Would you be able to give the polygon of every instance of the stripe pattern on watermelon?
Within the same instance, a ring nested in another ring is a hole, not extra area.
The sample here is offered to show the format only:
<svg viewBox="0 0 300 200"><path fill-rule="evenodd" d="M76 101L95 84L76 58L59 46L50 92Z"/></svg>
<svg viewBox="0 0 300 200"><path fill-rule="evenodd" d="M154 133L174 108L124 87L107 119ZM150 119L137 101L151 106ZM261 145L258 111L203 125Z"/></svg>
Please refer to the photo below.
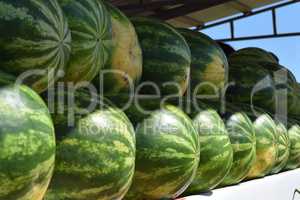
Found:
<svg viewBox="0 0 300 200"><path fill-rule="evenodd" d="M194 125L200 137L200 161L199 166L197 170L195 179L185 193L186 194L197 194L200 192L205 192L215 188L220 184L228 173L232 165L233 157L233 152L228 134L225 127L225 124L216 111L210 109L199 113L193 120Z"/></svg>
<svg viewBox="0 0 300 200"><path fill-rule="evenodd" d="M236 113L229 118L226 123L226 127L228 132L233 149L233 164L229 173L226 177L222 183L222 185L230 185L237 184L242 181L246 177L255 161L256 157L256 138L253 124L246 114L242 113Z"/></svg>
<svg viewBox="0 0 300 200"><path fill-rule="evenodd" d="M294 125L288 130L288 134L290 139L290 155L287 164L285 168L286 169L290 170L298 168L300 165L300 126L298 125Z"/></svg>
<svg viewBox="0 0 300 200"><path fill-rule="evenodd" d="M190 74L191 54L190 49L184 38L171 26L163 22L157 20L140 17L138 18L133 18L132 21L136 29L143 54L143 69L142 82L150 81L155 83L163 94L184 94L188 85ZM153 86L145 87L144 85L143 90L144 93L153 93ZM178 87L168 83L171 83L169 82L178 84Z"/></svg>
<svg viewBox="0 0 300 200"><path fill-rule="evenodd" d="M68 81L78 82L83 81L91 81L99 72L103 68L107 61L109 53L111 50L111 43L112 37L110 16L102 0L59 0L63 10L66 14L70 26L72 37L72 50L69 64L68 64L65 75L65 80Z"/></svg>
<svg viewBox="0 0 300 200"><path fill-rule="evenodd" d="M256 160L249 173L247 178L250 179L263 177L270 173L274 166L276 161L278 148L277 145L277 132L276 125L272 118L269 115L265 114L257 118L254 123L254 127L256 135Z"/></svg>
<svg viewBox="0 0 300 200"><path fill-rule="evenodd" d="M0 199L7 200L42 200L46 191L51 178L54 166L55 154L55 137L53 124L48 110L45 104L39 96L32 90L25 86L19 86L15 87L9 86L0 88Z"/></svg>
<svg viewBox="0 0 300 200"><path fill-rule="evenodd" d="M38 75L31 76L25 80L25 83L29 85L38 92L43 92L59 78L61 70L63 72L69 59L71 38L70 33L66 19L59 5L56 0L21 0L0 0L0 30L6 30L0 32L0 49L1 53L0 58L0 65L2 70L17 76L31 70L47 70L47 73L40 74L38 71Z"/></svg>
<svg viewBox="0 0 300 200"><path fill-rule="evenodd" d="M174 106L166 105L161 109L154 111L151 115L144 118L137 126L136 132L137 146L137 156L136 169L133 184L125 199L173 199L180 195L189 185L193 179L199 163L200 152L199 137L194 128L191 120L180 110Z"/></svg>

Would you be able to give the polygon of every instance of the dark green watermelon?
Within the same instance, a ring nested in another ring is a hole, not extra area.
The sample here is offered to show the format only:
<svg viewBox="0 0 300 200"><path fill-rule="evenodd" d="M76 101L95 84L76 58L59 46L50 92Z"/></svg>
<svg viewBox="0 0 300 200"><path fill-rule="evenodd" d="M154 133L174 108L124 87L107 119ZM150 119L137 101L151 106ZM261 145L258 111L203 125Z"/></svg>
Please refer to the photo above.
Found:
<svg viewBox="0 0 300 200"><path fill-rule="evenodd" d="M288 110L293 106L296 100L294 93L295 89L294 83L295 83L293 75L290 72L280 65L268 62L261 62L257 63L244 61L246 62L235 62L230 64L229 77L229 82L234 83L234 85L229 87L227 91L226 97L230 102L247 104L256 106L257 107L261 107L273 113L275 113L277 106L285 109L288 105ZM282 89L287 93L285 97L280 93ZM277 68L282 70L281 72L275 73ZM283 82L286 78L288 82Z"/></svg>
<svg viewBox="0 0 300 200"><path fill-rule="evenodd" d="M72 38L72 49L70 61L67 67L64 79L67 81L73 82L90 81L96 77L107 62L108 56L111 49L112 35L111 28L111 18L102 0L58 0L68 20L70 26Z"/></svg>
<svg viewBox="0 0 300 200"><path fill-rule="evenodd" d="M10 86L12 85L2 86L9 82L1 81L6 78L0 73L0 150L0 200L42 200L47 189L53 173L55 158L55 137L53 124L47 107L41 98L31 89L26 86Z"/></svg>
<svg viewBox="0 0 300 200"><path fill-rule="evenodd" d="M65 112L60 115L58 111L54 116L54 121L57 135L56 164L53 178L46 196L46 200L63 200L67 199L86 200L99 199L103 200L122 199L127 192L131 184L135 166L135 139L134 128L124 113L120 110L116 108L104 105L100 106L100 102L96 102L97 109L87 109L87 106L95 100L79 92L75 94L76 100L73 106L65 108ZM53 106L57 109L63 106L68 106L68 104L61 102L55 102ZM57 98L65 98L70 95L66 93L58 94ZM78 109L85 109L84 115L77 113ZM75 112L74 121L70 120L70 113Z"/></svg>
<svg viewBox="0 0 300 200"><path fill-rule="evenodd" d="M200 158L200 162L199 166L197 170L196 176L192 183L185 193L186 194L197 194L200 192L206 192L218 186L224 179L229 172L231 168L233 159L233 151L227 131L225 127L224 123L216 111L209 109L199 113L194 119L193 123L200 137L200 145L201 149Z"/></svg>
<svg viewBox="0 0 300 200"><path fill-rule="evenodd" d="M179 29L179 32L183 35L187 42L191 50L192 59L191 68L191 90L193 94L218 94L220 90L224 88L227 83L228 77L228 64L226 56L223 51L216 42L205 34L187 29Z"/></svg>
<svg viewBox="0 0 300 200"><path fill-rule="evenodd" d="M143 68L142 81L145 85L140 86L143 94L157 94L156 87L163 94L176 94L183 95L187 88L189 80L190 74L191 54L190 49L184 38L171 26L163 22L157 20L140 17L132 19L132 21L136 29L143 54ZM148 83L152 81L152 84Z"/></svg>
<svg viewBox="0 0 300 200"><path fill-rule="evenodd" d="M222 185L230 185L237 184L246 178L251 168L255 161L256 157L256 138L253 124L246 114L242 113L236 113L230 117L226 122L226 126L230 139L233 150L233 164L229 173L226 177L222 183Z"/></svg>
<svg viewBox="0 0 300 200"><path fill-rule="evenodd" d="M276 162L274 167L271 172L273 174L279 173L286 165L287 164L290 152L290 142L288 134L288 130L286 128L284 124L280 123L278 124L277 125L278 143L278 152Z"/></svg>
<svg viewBox="0 0 300 200"><path fill-rule="evenodd" d="M117 8L107 3L106 5L111 16L112 25L113 47L112 51L110 53L109 59L103 70L101 71L100 76L93 82L98 86L103 86L104 94L109 95L127 92L134 89L134 88L139 82L141 78L142 74L142 60L142 52L137 36L135 29L133 25L129 19Z"/></svg>
<svg viewBox="0 0 300 200"><path fill-rule="evenodd" d="M154 111L144 117L137 119L140 121L137 125L136 132L137 148L136 169L133 184L128 194L124 199L143 199L147 200L166 199L173 199L180 195L190 184L193 179L199 163L200 154L199 137L193 126L192 122L182 111L175 107L170 105L164 105L162 108Z"/></svg>
<svg viewBox="0 0 300 200"><path fill-rule="evenodd" d="M276 124L270 116L266 114L264 114L257 118L254 123L254 127L256 136L256 158L255 162L250 171L247 178L250 179L263 177L270 173L273 168L275 165L277 157L278 150L277 139L278 135L277 134Z"/></svg>
<svg viewBox="0 0 300 200"><path fill-rule="evenodd" d="M228 59L235 51L236 53L236 50L230 45L226 43L219 41L217 42L220 47L221 47L225 54Z"/></svg>
<svg viewBox="0 0 300 200"><path fill-rule="evenodd" d="M285 165L285 169L290 170L298 168L300 165L300 126L298 125L294 125L288 130L288 134L290 139L290 155L286 167Z"/></svg>
<svg viewBox="0 0 300 200"><path fill-rule="evenodd" d="M263 49L254 47L247 47L249 48L244 48L237 51L230 56L230 61L233 62L237 62L235 61L241 62L239 61L246 62L268 62L278 64L278 58L271 52L269 52Z"/></svg>
<svg viewBox="0 0 300 200"><path fill-rule="evenodd" d="M59 5L56 0L0 0L0 7L0 66L2 71L18 76L23 74L25 79L24 82L30 86L39 93L44 91L60 77L60 72L64 70L69 59L71 38L66 19Z"/></svg>

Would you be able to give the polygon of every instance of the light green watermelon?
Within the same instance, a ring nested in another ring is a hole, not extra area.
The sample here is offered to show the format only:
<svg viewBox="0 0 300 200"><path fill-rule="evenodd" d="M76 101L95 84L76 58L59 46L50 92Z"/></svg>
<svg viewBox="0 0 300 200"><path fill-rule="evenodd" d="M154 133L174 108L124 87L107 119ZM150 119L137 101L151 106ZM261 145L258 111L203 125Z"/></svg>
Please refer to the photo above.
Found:
<svg viewBox="0 0 300 200"><path fill-rule="evenodd" d="M223 51L215 41L206 35L197 31L193 31L188 29L179 29L178 31L183 35L187 42L191 50L192 59L191 68L191 91L195 94L218 94L220 90L224 88L227 83L228 77L228 62L225 54Z"/></svg>
<svg viewBox="0 0 300 200"><path fill-rule="evenodd" d="M199 163L200 153L199 135L198 135L193 126L192 122L182 111L175 107L170 105L164 105L162 108L152 111L150 115L140 115L133 120L138 120L136 131L137 148L136 169L133 184L128 194L125 199L135 200L148 199L146 200L169 199L173 199L180 195L190 184L193 179Z"/></svg>
<svg viewBox="0 0 300 200"><path fill-rule="evenodd" d="M185 193L186 194L197 194L200 192L206 192L218 186L224 179L229 172L231 168L233 160L233 151L227 131L225 127L224 123L216 111L209 109L199 113L194 119L193 123L200 137L200 145L201 149L200 158L200 162L199 166L197 170L196 176L192 183Z"/></svg>
<svg viewBox="0 0 300 200"><path fill-rule="evenodd" d="M265 114L257 118L254 123L254 127L256 136L256 160L249 173L248 174L247 178L250 179L263 177L270 173L274 166L276 162L278 150L277 141L277 136L278 138L277 132L276 125L272 118L269 115Z"/></svg>
<svg viewBox="0 0 300 200"><path fill-rule="evenodd" d="M70 60L65 73L64 80L76 83L79 83L85 81L90 81L96 77L107 62L108 56L111 49L112 38L111 25L111 18L102 0L58 0L68 20L70 26L72 38L72 50Z"/></svg>
<svg viewBox="0 0 300 200"><path fill-rule="evenodd" d="M157 89L164 95L175 94L182 95L186 92L190 76L191 54L190 49L183 36L172 27L164 22L146 17L138 17L131 19L135 27L142 50L143 56L143 67L142 82L146 84L140 86L141 93L146 94L157 94Z"/></svg>
<svg viewBox="0 0 300 200"><path fill-rule="evenodd" d="M255 161L256 157L256 138L253 124L246 114L242 113L236 113L231 116L226 122L226 127L229 135L233 150L233 164L229 173L226 177L222 183L222 185L230 185L237 184L242 181L246 177Z"/></svg>
<svg viewBox="0 0 300 200"><path fill-rule="evenodd" d="M133 90L134 88L139 82L141 78L142 74L143 63L142 52L137 36L135 29L131 22L120 10L113 6L108 3L106 5L111 16L112 26L113 48L110 54L109 59L107 63L104 68L104 70L100 71L100 77L97 77L94 83L98 86L103 86L104 91L103 92L107 95L117 94L121 92L127 92L131 89Z"/></svg>
<svg viewBox="0 0 300 200"><path fill-rule="evenodd" d="M283 123L279 123L277 126L278 142L278 153L275 166L271 172L273 174L279 173L286 165L287 164L290 152L290 142L287 129L286 128Z"/></svg>
<svg viewBox="0 0 300 200"><path fill-rule="evenodd" d="M294 125L288 130L288 134L290 139L290 155L286 166L285 169L290 170L298 168L300 165L300 126L298 125Z"/></svg>
<svg viewBox="0 0 300 200"><path fill-rule="evenodd" d="M7 80L1 72L0 75L0 162L0 200L42 200L52 176L55 158L55 137L53 124L47 107L41 98L31 89L26 86L19 86L5 85L11 81Z"/></svg>
<svg viewBox="0 0 300 200"><path fill-rule="evenodd" d="M54 115L54 119L57 137L56 162L53 178L46 196L45 200L64 200L68 199L87 200L99 199L103 200L122 199L127 192L131 184L135 166L135 137L134 128L124 113L116 108L104 105L94 110L86 110L85 114L80 115L75 113L75 120L73 124L67 114L78 109L86 109L94 99L86 98L85 93L76 93L76 98L75 105L65 108L64 115L58 112ZM63 102L53 103L56 109L62 106L69 106ZM56 98L60 98L70 96L63 93Z"/></svg>
<svg viewBox="0 0 300 200"><path fill-rule="evenodd" d="M71 38L70 33L66 19L59 5L56 0L0 0L0 47L0 69L15 76L24 75L25 80L23 82L30 86L36 91L40 93L44 91L60 77L60 72L64 70L69 59Z"/></svg>

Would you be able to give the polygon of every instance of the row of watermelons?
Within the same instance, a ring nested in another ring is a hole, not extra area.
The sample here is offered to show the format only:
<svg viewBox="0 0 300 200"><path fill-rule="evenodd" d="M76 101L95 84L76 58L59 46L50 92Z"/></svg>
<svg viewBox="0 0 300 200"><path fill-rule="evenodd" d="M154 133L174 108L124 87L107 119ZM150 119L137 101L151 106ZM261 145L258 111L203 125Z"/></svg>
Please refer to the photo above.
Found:
<svg viewBox="0 0 300 200"><path fill-rule="evenodd" d="M48 200L127 199L156 199L175 198L183 193L190 194L206 191L219 186L236 184L243 180L260 177L286 169L294 169L300 166L300 127L294 123L288 131L280 122L276 123L265 113L258 118L250 117L252 121L241 111L227 115L224 122L216 111L209 109L191 115L193 121L180 109L170 105L159 108L153 100L149 100L145 103L146 107L150 106L152 111L148 113L139 113L139 109L133 105L126 110L126 115L119 109L82 92L64 91L53 96L42 94L49 108L37 93L45 92L58 81L72 83L93 82L98 89L103 89L105 95L115 95L129 91L131 85L149 82L155 83L163 95L172 94L185 95L189 86L194 94L212 94L224 88L228 80L237 82L235 86L229 90L226 96L233 103L252 103L272 113L277 106L276 93L279 89L288 89L288 106L289 116L299 116L298 98L295 93L299 91L294 76L280 65L273 55L260 49L251 48L238 51L232 54L229 59L229 66L224 52L213 40L203 34L189 30L175 28L163 22L145 18L135 18L130 21L125 15L109 4L100 0L0 0L0 30L0 34L0 200ZM11 86L16 77L22 78L35 92L26 86ZM282 78L273 74L279 70L287 72L288 81L281 83ZM144 94L152 94L156 92L150 84L138 91ZM253 97L251 88L262 80L263 86ZM97 107L91 111L86 109L92 102L96 102ZM76 96L74 104L69 104L69 96ZM118 73L100 73L106 70L116 70Z"/></svg>

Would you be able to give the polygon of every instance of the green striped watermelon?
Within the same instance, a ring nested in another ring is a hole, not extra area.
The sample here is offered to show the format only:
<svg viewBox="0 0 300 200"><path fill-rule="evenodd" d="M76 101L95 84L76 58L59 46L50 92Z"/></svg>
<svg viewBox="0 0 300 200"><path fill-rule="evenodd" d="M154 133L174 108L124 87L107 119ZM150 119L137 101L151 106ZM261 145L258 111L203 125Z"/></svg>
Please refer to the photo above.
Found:
<svg viewBox="0 0 300 200"><path fill-rule="evenodd" d="M256 136L256 160L250 171L248 175L248 179L263 177L271 172L276 162L277 154L277 136L277 131L275 122L272 119L269 115L265 114L257 118L254 123L254 127Z"/></svg>
<svg viewBox="0 0 300 200"><path fill-rule="evenodd" d="M220 47L221 47L225 54L228 59L235 51L236 53L236 50L230 45L226 43L219 41L217 42Z"/></svg>
<svg viewBox="0 0 300 200"><path fill-rule="evenodd" d="M286 128L282 123L280 123L277 125L278 143L278 153L275 165L272 171L270 172L273 174L279 173L286 165L289 157L290 147L290 142L287 129Z"/></svg>
<svg viewBox="0 0 300 200"><path fill-rule="evenodd" d="M133 184L128 194L124 199L148 199L166 199L175 198L181 194L189 185L193 179L199 163L200 152L199 137L193 126L192 122L182 111L175 107L170 105L164 105L161 109L154 111L138 124L136 130L137 148L136 169Z"/></svg>
<svg viewBox="0 0 300 200"><path fill-rule="evenodd" d="M269 62L273 63L278 64L278 58L275 57L274 54L263 49L254 47L247 47L249 48L244 48L237 51L230 56L230 61L233 62L262 62Z"/></svg>
<svg viewBox="0 0 300 200"><path fill-rule="evenodd" d="M230 185L237 184L242 181L246 177L255 161L256 157L256 138L253 124L246 114L242 113L236 113L229 118L226 123L227 130L230 138L233 150L233 164L231 170L222 183L222 185Z"/></svg>
<svg viewBox="0 0 300 200"><path fill-rule="evenodd" d="M120 10L113 6L107 3L107 7L111 15L112 24L113 40L113 49L111 52L108 62L105 66L100 78L99 76L95 81L95 83L98 87L98 85L103 86L104 92L106 94L117 94L121 92L126 92L139 83L142 75L142 51L138 41L137 35L134 27L131 22ZM103 83L99 81L99 77L102 82L103 78Z"/></svg>
<svg viewBox="0 0 300 200"><path fill-rule="evenodd" d="M38 92L43 92L59 78L61 70L64 70L69 58L71 37L67 22L59 5L56 0L0 0L0 7L0 66L2 71L18 76L26 72L24 83L29 85ZM40 70L38 71L29 71L31 70Z"/></svg>
<svg viewBox="0 0 300 200"><path fill-rule="evenodd" d="M107 61L108 55L111 50L112 35L111 30L111 21L110 16L102 0L59 0L59 2L68 19L71 31L72 39L72 49L70 61L67 67L64 79L67 81L75 82L86 81L91 81L94 77L98 75L99 71L103 68Z"/></svg>
<svg viewBox="0 0 300 200"><path fill-rule="evenodd" d="M284 83L279 83L279 80L286 78L280 75L275 79L275 75L276 69L280 69L285 70L285 68L277 64L272 63L268 62L261 62L257 63L244 61L246 62L231 62L229 70L229 81L236 84L228 89L227 95L227 99L231 102L240 103L244 103L264 108L274 113L276 106L276 102L277 94L278 89L287 89L287 98L278 100L278 105L284 108L287 104L289 108L295 103L294 86L294 78L292 74L287 70L286 72L288 76L288 81Z"/></svg>
<svg viewBox="0 0 300 200"><path fill-rule="evenodd" d="M191 68L191 88L193 93L200 94L216 94L219 90L223 89L228 79L228 64L226 56L223 51L216 42L205 34L187 29L179 29L179 32L183 35L187 42L191 50L192 59Z"/></svg>
<svg viewBox="0 0 300 200"><path fill-rule="evenodd" d="M53 124L48 110L45 104L39 96L32 90L26 86L4 86L3 77L1 73L0 90L0 200L42 200L47 189L53 172L55 157L55 137Z"/></svg>
<svg viewBox="0 0 300 200"><path fill-rule="evenodd" d="M288 130L288 134L290 139L290 155L286 166L285 169L290 170L298 168L300 165L300 126L298 125L294 125Z"/></svg>
<svg viewBox="0 0 300 200"><path fill-rule="evenodd" d="M142 92L147 94L158 93L149 82L154 83L160 90L162 94L178 94L183 95L187 88L190 75L191 53L188 45L185 40L176 30L166 23L152 19L139 17L132 19L132 21L136 29L143 54L143 68L142 81L146 84L148 81L148 85L143 86Z"/></svg>
<svg viewBox="0 0 300 200"><path fill-rule="evenodd" d="M233 157L233 151L228 134L225 127L224 123L216 111L209 109L199 113L194 119L194 126L198 132L200 136L200 144L201 148L200 159L200 163L194 180L190 187L186 190L185 194L196 194L200 192L205 192L215 188L222 182L225 177L229 172L232 165Z"/></svg>
<svg viewBox="0 0 300 200"><path fill-rule="evenodd" d="M133 126L123 112L116 108L104 106L96 110L90 110L84 115L75 115L75 122L73 126L68 125L67 113L54 115L54 119L57 136L56 162L54 174L51 184L46 196L46 200L63 200L67 199L86 200L100 199L103 200L122 199L127 192L131 184L135 165L135 136ZM78 95L75 104L78 108L85 109L85 105L89 105L91 101L83 93ZM67 104L62 104L58 103L55 107L62 106L67 106ZM68 107L66 111L68 112L76 107ZM66 92L65 94L59 98L66 98Z"/></svg>

